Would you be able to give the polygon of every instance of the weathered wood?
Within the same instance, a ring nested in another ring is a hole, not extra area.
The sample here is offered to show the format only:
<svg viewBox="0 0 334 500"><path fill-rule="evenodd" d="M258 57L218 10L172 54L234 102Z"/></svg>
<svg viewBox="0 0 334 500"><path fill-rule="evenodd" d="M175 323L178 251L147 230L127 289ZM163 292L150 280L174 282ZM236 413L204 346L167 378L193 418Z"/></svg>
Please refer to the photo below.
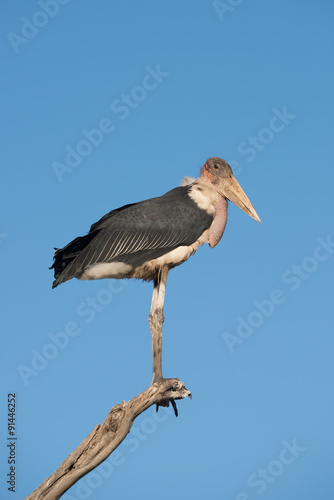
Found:
<svg viewBox="0 0 334 500"><path fill-rule="evenodd" d="M39 486L26 500L57 500L72 486L81 478L102 463L121 443L129 432L135 419L152 405L167 406L172 402L174 408L174 401L192 395L186 388L184 384L177 379L164 379L153 384L143 392L129 401L113 406L101 426L99 423L80 445L67 458L54 473Z"/></svg>

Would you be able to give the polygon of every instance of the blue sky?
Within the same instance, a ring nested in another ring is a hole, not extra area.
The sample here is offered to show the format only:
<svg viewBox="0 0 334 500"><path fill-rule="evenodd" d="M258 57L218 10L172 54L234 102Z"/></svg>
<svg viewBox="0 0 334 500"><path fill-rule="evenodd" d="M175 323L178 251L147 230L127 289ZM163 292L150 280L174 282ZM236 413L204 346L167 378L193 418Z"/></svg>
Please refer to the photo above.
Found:
<svg viewBox="0 0 334 500"><path fill-rule="evenodd" d="M105 464L77 483L63 499L176 498L235 500L322 499L333 497L332 467L333 459L333 284L334 280L333 181L333 5L331 1L258 2L227 0L223 2L80 2L72 1L18 2L5 4L1 18L2 157L0 263L2 280L1 395L0 427L2 436L0 498L13 498L3 477L9 472L7 438L7 395L15 391L17 432L16 498L24 498L46 479L104 417L113 405L137 395L151 383L151 348L148 318L153 285L134 281L69 282L52 291L52 250L87 232L91 224L113 208L161 194L178 185L185 175L196 176L208 156L219 156L228 161L263 222L259 224L232 205L223 241L213 250L204 246L186 263L170 273L167 286L163 347L163 375L182 379L194 396L180 403L178 420L169 412L152 408L138 418L129 436Z"/></svg>

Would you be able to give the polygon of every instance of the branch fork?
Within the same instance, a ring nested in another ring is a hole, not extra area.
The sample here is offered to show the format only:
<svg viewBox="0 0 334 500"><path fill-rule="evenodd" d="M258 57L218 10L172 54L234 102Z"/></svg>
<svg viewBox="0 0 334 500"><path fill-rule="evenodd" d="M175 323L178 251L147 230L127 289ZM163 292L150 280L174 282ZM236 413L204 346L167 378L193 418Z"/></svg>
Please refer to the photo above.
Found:
<svg viewBox="0 0 334 500"><path fill-rule="evenodd" d="M162 327L164 320L164 300L168 270L165 266L159 271L154 282L152 300L149 321L151 333L153 366L153 378L151 386L137 396L128 401L114 406L109 412L102 425L98 424L84 441L68 457L53 474L40 485L26 500L57 500L81 478L106 460L125 438L129 432L135 419L151 406L155 404L158 412L159 406L168 407L171 402L176 418L178 413L175 401L188 397L192 398L190 391L186 389L185 384L178 379L164 379L162 375Z"/></svg>
<svg viewBox="0 0 334 500"><path fill-rule="evenodd" d="M154 383L143 392L127 402L123 402L112 407L103 423L96 426L75 451L71 453L55 472L38 487L26 500L57 500L81 478L106 460L125 438L129 432L135 419L155 403L157 409L161 406L167 406L171 403L177 416L176 400L184 399L188 396L192 399L191 392L186 389L185 384L175 377L174 379L164 379Z"/></svg>

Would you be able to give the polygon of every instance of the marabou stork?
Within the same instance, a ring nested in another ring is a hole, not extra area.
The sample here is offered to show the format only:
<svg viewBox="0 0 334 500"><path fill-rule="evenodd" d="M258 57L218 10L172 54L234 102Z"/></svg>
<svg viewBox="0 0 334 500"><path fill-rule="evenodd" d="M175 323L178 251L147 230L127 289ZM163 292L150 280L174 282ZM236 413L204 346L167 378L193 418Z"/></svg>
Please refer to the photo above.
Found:
<svg viewBox="0 0 334 500"><path fill-rule="evenodd" d="M116 279L135 278L154 282L152 301L149 319L152 341L153 367L153 383L163 380L161 363L163 311L166 281L169 270L183 263L196 252L198 246L208 243L212 249L218 244L224 232L226 224L228 199L253 218L260 222L258 215L234 176L231 168L224 160L214 157L208 159L201 169L199 178L195 180L186 178L183 184L161 196L136 203L129 204L111 211L91 226L89 234L75 239L63 248L55 250L53 266L55 279L53 288L75 277L81 280L112 278Z"/></svg>

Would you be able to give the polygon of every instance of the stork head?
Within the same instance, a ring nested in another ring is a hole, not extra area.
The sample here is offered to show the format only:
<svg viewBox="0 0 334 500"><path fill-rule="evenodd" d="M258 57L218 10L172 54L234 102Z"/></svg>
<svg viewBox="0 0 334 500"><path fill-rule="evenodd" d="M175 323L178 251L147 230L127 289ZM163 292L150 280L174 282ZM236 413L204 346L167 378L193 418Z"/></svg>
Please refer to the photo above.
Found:
<svg viewBox="0 0 334 500"><path fill-rule="evenodd" d="M201 170L201 176L205 176L216 189L220 195L232 202L251 217L259 222L261 222L255 210L241 187L234 176L231 168L224 160L217 157L210 157Z"/></svg>

